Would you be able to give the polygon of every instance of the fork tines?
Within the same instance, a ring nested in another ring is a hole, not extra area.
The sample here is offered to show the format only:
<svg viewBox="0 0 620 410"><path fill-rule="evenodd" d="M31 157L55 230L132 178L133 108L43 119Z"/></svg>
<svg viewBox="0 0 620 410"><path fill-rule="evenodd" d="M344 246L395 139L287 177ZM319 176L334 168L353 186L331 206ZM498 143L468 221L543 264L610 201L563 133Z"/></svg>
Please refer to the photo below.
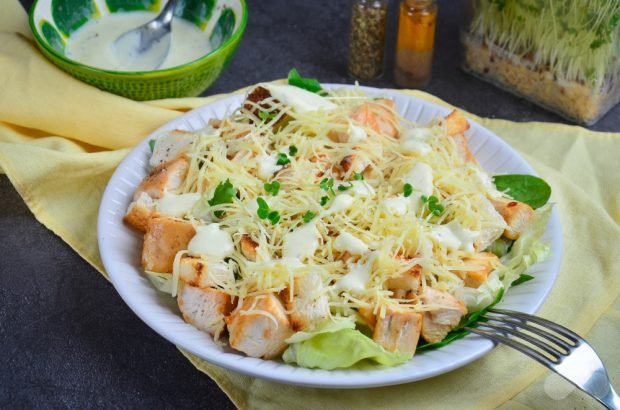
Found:
<svg viewBox="0 0 620 410"><path fill-rule="evenodd" d="M597 400L609 409L620 409L620 398L615 392L612 386L607 372L600 358L588 343L574 332L562 326L544 319L524 313L500 309L490 309L488 313L484 314L474 327L464 327L469 331L513 348L536 360L545 366L554 371Z"/></svg>
<svg viewBox="0 0 620 410"><path fill-rule="evenodd" d="M529 356L547 366L560 363L563 357L567 356L581 343L578 335L566 328L550 321L534 316L514 311L499 309L490 309L481 319L474 328L465 328L469 331L486 337L497 342L505 344ZM509 335L521 339L526 343L508 337Z"/></svg>

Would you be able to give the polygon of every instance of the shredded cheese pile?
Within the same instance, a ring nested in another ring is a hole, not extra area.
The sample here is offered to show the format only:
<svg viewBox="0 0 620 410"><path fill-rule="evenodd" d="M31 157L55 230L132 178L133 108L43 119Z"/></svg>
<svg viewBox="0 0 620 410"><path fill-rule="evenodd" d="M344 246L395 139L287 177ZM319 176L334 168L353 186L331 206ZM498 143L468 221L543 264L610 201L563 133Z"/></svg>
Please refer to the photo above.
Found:
<svg viewBox="0 0 620 410"><path fill-rule="evenodd" d="M198 133L190 151L190 168L181 193L199 193L203 196L189 217L196 226L217 222L232 238L236 250L225 260L206 260L210 263L221 263L234 274L216 281L225 293L241 298L286 290L291 298L297 293L295 280L313 271L322 283L310 291L328 295L332 315L352 315L356 309L374 307L374 312L382 315L389 306L418 311L437 309L433 304L422 304L417 297L397 298L385 283L418 265L421 269L421 284L452 293L463 287L463 279L453 271L467 270L462 259L479 248L485 236L505 229L505 223L488 201L494 194L489 178L476 163L463 160L454 140L447 135L445 124L439 119L422 127L400 117L395 111L393 125L401 138L391 138L351 119L351 114L358 106L374 101L358 89L330 91L325 98L335 107L301 112L272 97L255 104L248 101L214 128L208 128ZM217 186L228 179L238 193L231 203L208 206L207 201L212 197ZM240 239L247 234L258 245L256 261L249 260L241 251ZM259 217L257 198L261 198L280 216L277 222ZM354 166L346 172L340 165L347 158L368 165L363 173L355 171ZM276 196L266 191L265 184L276 181L280 184ZM433 214L429 200L433 195L444 209ZM462 240L456 245L445 237L457 235ZM173 273L178 278L178 254ZM285 164L277 165L280 158L289 160ZM406 184L413 190L405 196ZM221 218L214 216L222 210Z"/></svg>

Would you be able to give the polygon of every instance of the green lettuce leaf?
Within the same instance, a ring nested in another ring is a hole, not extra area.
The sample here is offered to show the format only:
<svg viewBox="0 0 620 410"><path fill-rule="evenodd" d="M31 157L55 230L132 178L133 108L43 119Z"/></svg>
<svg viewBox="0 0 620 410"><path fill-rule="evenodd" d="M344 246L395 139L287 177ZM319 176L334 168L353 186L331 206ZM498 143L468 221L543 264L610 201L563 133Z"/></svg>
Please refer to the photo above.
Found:
<svg viewBox="0 0 620 410"><path fill-rule="evenodd" d="M532 175L497 175L493 177L493 181L499 191L506 192L513 199L526 203L535 209L542 207L548 202L551 194L551 187L542 179Z"/></svg>
<svg viewBox="0 0 620 410"><path fill-rule="evenodd" d="M145 271L146 276L155 288L160 291L167 294L172 295L172 273L162 273L149 271Z"/></svg>
<svg viewBox="0 0 620 410"><path fill-rule="evenodd" d="M296 68L294 68L289 71L288 76L288 84L294 86L304 89L311 92L320 94L323 90L320 83L316 79L312 78L302 77Z"/></svg>
<svg viewBox="0 0 620 410"><path fill-rule="evenodd" d="M384 366L395 366L406 362L411 359L413 353L389 352L369 338L357 330L349 328L345 328L332 332L317 333L312 337L300 342L291 344L283 355L283 360L288 363L296 363L300 366L310 368L319 368L327 370L350 367L368 359Z"/></svg>

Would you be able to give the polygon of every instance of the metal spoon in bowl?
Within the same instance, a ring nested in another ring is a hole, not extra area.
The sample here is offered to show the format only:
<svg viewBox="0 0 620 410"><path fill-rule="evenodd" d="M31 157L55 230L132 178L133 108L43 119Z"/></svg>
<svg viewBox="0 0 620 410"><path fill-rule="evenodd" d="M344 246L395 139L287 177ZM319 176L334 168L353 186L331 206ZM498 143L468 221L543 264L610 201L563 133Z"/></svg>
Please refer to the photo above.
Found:
<svg viewBox="0 0 620 410"><path fill-rule="evenodd" d="M118 55L128 60L126 66L128 71L138 71L153 70L159 68L162 64L167 56L170 48L171 38L171 24L177 0L168 0L168 1L157 17L143 25L135 29L130 30L119 36L113 43L113 47Z"/></svg>

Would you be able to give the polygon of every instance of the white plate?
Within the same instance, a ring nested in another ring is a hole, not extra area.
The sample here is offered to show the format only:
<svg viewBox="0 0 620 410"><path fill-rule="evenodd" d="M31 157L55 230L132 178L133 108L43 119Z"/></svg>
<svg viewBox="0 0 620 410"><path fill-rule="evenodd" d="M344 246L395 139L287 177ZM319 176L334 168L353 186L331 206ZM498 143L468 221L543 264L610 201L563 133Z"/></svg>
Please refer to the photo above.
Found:
<svg viewBox="0 0 620 410"><path fill-rule="evenodd" d="M213 364L252 376L290 384L327 388L360 388L404 383L427 378L444 373L470 363L493 349L493 343L476 335L470 335L438 350L420 352L409 362L398 367L369 370L315 370L288 365L280 361L251 358L227 348L216 345L209 335L184 322L173 298L155 290L139 268L143 236L123 224L122 219L136 187L147 173L147 165L150 154L148 141L162 131L176 129L197 130L205 127L209 118L220 118L236 109L243 100L243 95L237 94L211 103L194 110L164 125L134 148L114 173L103 196L98 218L98 239L102 260L115 288L132 310L149 326L172 343ZM529 313L536 312L547 296L559 270L562 246L559 218L554 210L544 239L551 243L551 255L547 260L532 267L529 271L535 279L509 290L500 306ZM470 120L471 126L467 133L471 149L484 169L493 173L515 173L534 174L533 169L509 146L493 133ZM438 116L448 114L449 110L426 101L387 90L364 88L367 92L395 99L397 110L407 119L423 124ZM343 85L326 85L330 88L351 87Z"/></svg>

